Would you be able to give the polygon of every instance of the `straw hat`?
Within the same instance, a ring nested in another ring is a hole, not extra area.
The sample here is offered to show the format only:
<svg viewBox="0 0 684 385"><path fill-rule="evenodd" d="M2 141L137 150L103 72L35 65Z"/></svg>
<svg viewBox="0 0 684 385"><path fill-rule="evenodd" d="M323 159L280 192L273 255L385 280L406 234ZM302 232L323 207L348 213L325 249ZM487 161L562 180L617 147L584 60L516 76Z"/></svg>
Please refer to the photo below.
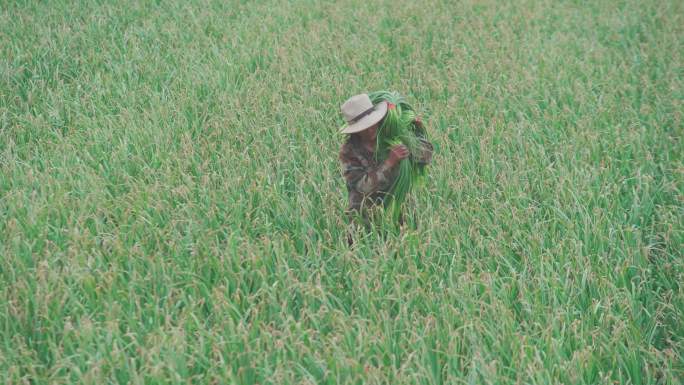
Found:
<svg viewBox="0 0 684 385"><path fill-rule="evenodd" d="M341 105L341 112L347 124L340 129L340 133L350 134L362 131L374 125L384 118L387 112L388 106L384 101L373 106L368 94L361 94L350 97L345 103Z"/></svg>

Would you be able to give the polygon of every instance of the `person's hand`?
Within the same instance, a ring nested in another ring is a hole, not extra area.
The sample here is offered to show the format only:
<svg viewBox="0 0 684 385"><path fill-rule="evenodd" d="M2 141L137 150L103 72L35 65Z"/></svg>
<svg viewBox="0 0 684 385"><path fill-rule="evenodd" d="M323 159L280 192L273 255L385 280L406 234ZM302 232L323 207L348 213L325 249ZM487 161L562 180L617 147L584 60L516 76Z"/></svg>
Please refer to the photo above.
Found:
<svg viewBox="0 0 684 385"><path fill-rule="evenodd" d="M420 116L416 116L416 118L414 120L415 125L423 129L425 129L425 126Z"/></svg>
<svg viewBox="0 0 684 385"><path fill-rule="evenodd" d="M396 165L402 160L408 157L410 153L407 147L403 144L399 144L391 148L389 153L388 160L391 165Z"/></svg>

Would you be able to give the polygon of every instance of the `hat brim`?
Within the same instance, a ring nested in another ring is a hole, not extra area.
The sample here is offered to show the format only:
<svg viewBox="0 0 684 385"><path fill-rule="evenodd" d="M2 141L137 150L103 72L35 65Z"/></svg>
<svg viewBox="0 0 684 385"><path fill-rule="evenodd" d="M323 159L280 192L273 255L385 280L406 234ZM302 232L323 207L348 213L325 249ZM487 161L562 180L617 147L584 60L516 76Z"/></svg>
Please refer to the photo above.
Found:
<svg viewBox="0 0 684 385"><path fill-rule="evenodd" d="M377 123L384 118L387 112L388 108L387 102L383 101L374 106L374 111L357 121L352 124L348 124L342 127L338 132L345 134L350 134L359 132L364 130L372 126Z"/></svg>

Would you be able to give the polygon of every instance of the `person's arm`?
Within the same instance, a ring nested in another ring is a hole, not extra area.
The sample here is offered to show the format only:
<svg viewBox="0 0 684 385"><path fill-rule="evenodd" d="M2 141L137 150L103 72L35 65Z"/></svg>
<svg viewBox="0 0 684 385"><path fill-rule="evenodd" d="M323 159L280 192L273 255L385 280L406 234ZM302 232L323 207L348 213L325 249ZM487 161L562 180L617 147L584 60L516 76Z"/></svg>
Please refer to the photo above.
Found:
<svg viewBox="0 0 684 385"><path fill-rule="evenodd" d="M348 187L364 194L370 194L379 191L384 191L388 189L393 181L391 177L392 171L399 161L408 156L408 149L403 146L397 146L390 151L390 155L384 162L377 166L372 168L368 168L364 167L359 159L352 154L343 152L340 156L340 160L342 164L344 178Z"/></svg>
<svg viewBox="0 0 684 385"><path fill-rule="evenodd" d="M423 138L419 138L421 146L421 150L419 154L415 157L417 163L426 165L431 163L432 156L434 149L433 145L430 142Z"/></svg>
<svg viewBox="0 0 684 385"><path fill-rule="evenodd" d="M427 164L431 163L432 155L434 150L434 146L422 136L419 136L420 145L421 149L420 153L415 155L414 159L415 159L417 163L422 164ZM418 125L425 131L425 126L420 117L417 117L414 122L414 123Z"/></svg>

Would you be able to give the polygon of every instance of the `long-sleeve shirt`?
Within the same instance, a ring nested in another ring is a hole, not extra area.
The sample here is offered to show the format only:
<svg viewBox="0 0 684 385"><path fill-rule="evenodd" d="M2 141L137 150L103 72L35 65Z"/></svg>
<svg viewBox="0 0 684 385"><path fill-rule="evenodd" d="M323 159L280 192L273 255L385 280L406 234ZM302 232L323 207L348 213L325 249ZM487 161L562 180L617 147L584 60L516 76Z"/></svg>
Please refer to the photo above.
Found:
<svg viewBox="0 0 684 385"><path fill-rule="evenodd" d="M398 166L390 167L384 162L377 162L373 153L366 150L363 146L348 140L342 147L339 156L349 196L349 202L348 209L350 213L356 212L361 214L365 217L365 210L382 203L398 174ZM411 155L418 163L429 164L434 146L426 140L420 139L422 151L418 154Z"/></svg>

